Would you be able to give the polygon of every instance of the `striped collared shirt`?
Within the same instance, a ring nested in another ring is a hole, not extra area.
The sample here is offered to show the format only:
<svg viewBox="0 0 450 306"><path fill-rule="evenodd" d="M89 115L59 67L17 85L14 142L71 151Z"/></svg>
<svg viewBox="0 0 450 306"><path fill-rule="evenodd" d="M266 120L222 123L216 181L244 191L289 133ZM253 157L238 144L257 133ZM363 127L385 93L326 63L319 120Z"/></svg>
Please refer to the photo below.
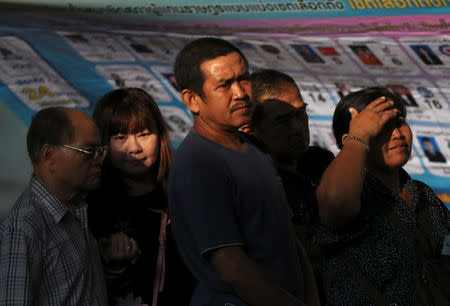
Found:
<svg viewBox="0 0 450 306"><path fill-rule="evenodd" d="M0 227L0 305L84 305L88 306L107 305L106 294L102 264L100 258L96 241L89 231L87 224L87 207L84 202L78 207L73 215L40 181L33 177L29 185L16 202L9 215Z"/></svg>

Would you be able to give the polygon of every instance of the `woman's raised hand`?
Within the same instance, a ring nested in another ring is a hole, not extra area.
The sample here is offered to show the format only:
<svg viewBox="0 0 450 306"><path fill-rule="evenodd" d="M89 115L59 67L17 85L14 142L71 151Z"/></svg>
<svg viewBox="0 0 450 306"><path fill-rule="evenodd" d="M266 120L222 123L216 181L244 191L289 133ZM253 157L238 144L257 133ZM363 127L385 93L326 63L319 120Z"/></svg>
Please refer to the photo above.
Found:
<svg viewBox="0 0 450 306"><path fill-rule="evenodd" d="M369 143L371 139L379 134L388 121L396 117L399 109L393 108L394 102L383 96L371 102L364 110L359 113L353 108L349 108L352 117L349 128L349 135L356 136Z"/></svg>

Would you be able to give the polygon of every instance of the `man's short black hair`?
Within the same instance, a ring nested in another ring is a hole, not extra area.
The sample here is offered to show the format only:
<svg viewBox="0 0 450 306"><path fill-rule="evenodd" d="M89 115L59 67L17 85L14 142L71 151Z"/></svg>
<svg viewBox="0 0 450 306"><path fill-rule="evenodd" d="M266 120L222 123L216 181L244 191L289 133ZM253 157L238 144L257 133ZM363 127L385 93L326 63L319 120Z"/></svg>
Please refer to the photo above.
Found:
<svg viewBox="0 0 450 306"><path fill-rule="evenodd" d="M394 105L393 107L399 110L399 115L406 117L406 111L405 102L402 97L397 94L390 91L384 87L371 87L356 91L351 93L343 97L336 107L334 112L332 126L337 145L341 149L343 145L342 138L344 134L348 133L351 119L351 115L348 108L354 108L358 113L362 111L373 101L383 96L393 101Z"/></svg>
<svg viewBox="0 0 450 306"><path fill-rule="evenodd" d="M269 94L273 96L279 96L285 88L285 86L290 86L295 89L299 90L297 85L292 77L287 74L280 71L275 70L271 69L258 69L251 73L250 77L252 88L253 95L253 99L256 103L261 102L261 97L266 94Z"/></svg>
<svg viewBox="0 0 450 306"><path fill-rule="evenodd" d="M45 144L56 145L60 145L71 142L73 141L75 132L71 121L68 115L66 107L50 107L42 110L35 114L33 118L27 134L27 148L30 159L33 165L34 165L40 160L41 150Z"/></svg>
<svg viewBox="0 0 450 306"><path fill-rule="evenodd" d="M234 45L230 42L222 39L211 37L205 37L193 41L184 46L177 56L174 65L174 72L176 80L180 90L188 89L192 90L203 97L203 90L204 76L200 68L201 64L205 61L210 60L236 52L242 57L248 69L248 63L243 53Z"/></svg>

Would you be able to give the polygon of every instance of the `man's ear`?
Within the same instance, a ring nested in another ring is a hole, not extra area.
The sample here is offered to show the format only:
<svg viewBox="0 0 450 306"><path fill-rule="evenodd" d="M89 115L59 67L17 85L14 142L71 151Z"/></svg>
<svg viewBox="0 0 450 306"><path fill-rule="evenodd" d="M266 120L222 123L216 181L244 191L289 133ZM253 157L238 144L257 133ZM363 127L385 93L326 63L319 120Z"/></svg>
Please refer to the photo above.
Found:
<svg viewBox="0 0 450 306"><path fill-rule="evenodd" d="M51 171L52 172L56 166L56 146L48 144L46 144L42 146L40 153L40 159L41 163L47 166L50 172Z"/></svg>
<svg viewBox="0 0 450 306"><path fill-rule="evenodd" d="M242 127L241 125L240 131L250 134L253 134L248 123L244 124Z"/></svg>
<svg viewBox="0 0 450 306"><path fill-rule="evenodd" d="M184 103L187 108L194 114L198 114L199 112L199 103L200 103L202 99L197 93L192 90L188 89L184 89L181 93L181 96Z"/></svg>

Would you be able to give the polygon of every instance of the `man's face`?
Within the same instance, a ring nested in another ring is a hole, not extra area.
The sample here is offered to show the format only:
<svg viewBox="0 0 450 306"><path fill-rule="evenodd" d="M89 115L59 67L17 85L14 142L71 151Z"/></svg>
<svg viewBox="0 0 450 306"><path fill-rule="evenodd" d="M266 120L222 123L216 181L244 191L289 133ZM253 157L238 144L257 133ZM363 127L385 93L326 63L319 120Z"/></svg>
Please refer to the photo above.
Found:
<svg viewBox="0 0 450 306"><path fill-rule="evenodd" d="M248 70L243 59L236 51L227 55L203 62L200 67L204 77L203 90L203 95L200 99L198 115L198 119L211 128L216 131L236 130L250 120L252 105L251 98L252 94Z"/></svg>
<svg viewBox="0 0 450 306"><path fill-rule="evenodd" d="M298 90L283 90L283 93L276 98L270 98L263 103L264 113L264 117L261 123L260 131L254 131L255 135L261 139L267 146L272 155L277 159L291 160L301 158L308 148L309 144L309 134L308 117L306 111L306 104L302 101Z"/></svg>
<svg viewBox="0 0 450 306"><path fill-rule="evenodd" d="M435 151L434 147L432 142L428 140L424 140L422 141L424 146L425 146L426 150L432 153L436 152Z"/></svg>
<svg viewBox="0 0 450 306"><path fill-rule="evenodd" d="M65 185L67 189L73 190L75 192L82 192L94 189L98 187L100 183L101 170L100 167L102 160L92 160L84 153L64 147L59 147L56 157L56 169L54 173L59 184ZM86 114L77 111L73 111L69 113L75 133L75 136L72 142L65 144L78 148L89 151L100 144L100 138L98 130L94 123Z"/></svg>
<svg viewBox="0 0 450 306"><path fill-rule="evenodd" d="M427 56L429 55L429 53L427 49L422 47L421 47L417 49L419 50L419 52L424 55Z"/></svg>

